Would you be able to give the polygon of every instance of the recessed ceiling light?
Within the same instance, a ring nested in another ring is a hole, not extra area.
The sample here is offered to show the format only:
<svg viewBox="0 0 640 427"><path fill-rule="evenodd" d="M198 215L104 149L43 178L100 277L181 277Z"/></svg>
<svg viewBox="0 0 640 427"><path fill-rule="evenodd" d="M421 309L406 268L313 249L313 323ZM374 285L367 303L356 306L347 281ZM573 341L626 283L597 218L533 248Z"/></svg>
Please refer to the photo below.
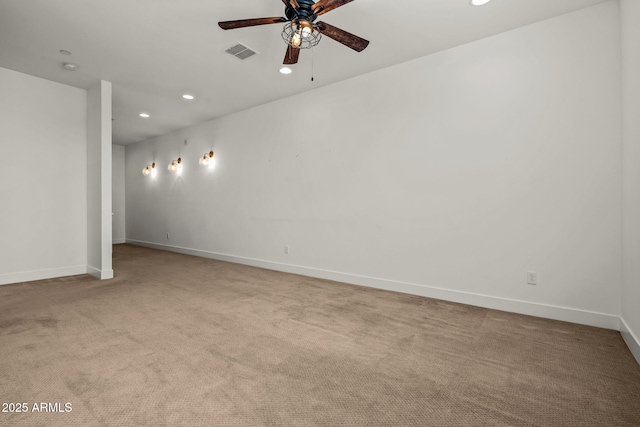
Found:
<svg viewBox="0 0 640 427"><path fill-rule="evenodd" d="M65 69L69 70L70 71L76 71L80 68L79 67L77 64L71 63L64 63L63 65Z"/></svg>
<svg viewBox="0 0 640 427"><path fill-rule="evenodd" d="M283 67L278 71L282 74L283 74L287 75L292 73L292 70L288 67Z"/></svg>
<svg viewBox="0 0 640 427"><path fill-rule="evenodd" d="M193 100L194 98L194 96L189 94L183 94L182 97L187 100Z"/></svg>
<svg viewBox="0 0 640 427"><path fill-rule="evenodd" d="M59 52L64 55L71 55L71 52L63 49L64 50L60 50Z"/></svg>
<svg viewBox="0 0 640 427"><path fill-rule="evenodd" d="M144 118L148 118L151 116L147 113L140 113L140 115L139 113L140 117Z"/></svg>
<svg viewBox="0 0 640 427"><path fill-rule="evenodd" d="M470 0L470 4L473 6L481 6L486 4L490 2L490 0Z"/></svg>

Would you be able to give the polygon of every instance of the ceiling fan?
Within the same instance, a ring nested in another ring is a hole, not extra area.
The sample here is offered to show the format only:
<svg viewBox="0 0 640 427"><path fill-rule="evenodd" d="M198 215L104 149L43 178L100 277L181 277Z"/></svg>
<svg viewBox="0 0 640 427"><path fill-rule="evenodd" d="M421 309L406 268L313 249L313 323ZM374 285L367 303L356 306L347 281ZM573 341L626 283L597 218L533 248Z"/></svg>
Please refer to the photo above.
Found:
<svg viewBox="0 0 640 427"><path fill-rule="evenodd" d="M317 17L346 4L354 0L319 0L315 2L311 0L282 0L285 5L285 17L258 18L219 22L218 25L225 30L270 24L285 23L282 33L282 37L288 45L284 61L286 65L296 64L300 53L300 49L314 47L319 43L322 34L358 52L363 50L368 46L369 41L336 27L321 21L315 22Z"/></svg>

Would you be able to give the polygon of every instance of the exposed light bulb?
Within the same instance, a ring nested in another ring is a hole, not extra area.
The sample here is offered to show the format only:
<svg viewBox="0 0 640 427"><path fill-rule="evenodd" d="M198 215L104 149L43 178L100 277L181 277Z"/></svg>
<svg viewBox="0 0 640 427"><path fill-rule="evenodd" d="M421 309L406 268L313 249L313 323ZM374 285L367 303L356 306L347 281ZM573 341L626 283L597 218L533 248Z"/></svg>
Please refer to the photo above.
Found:
<svg viewBox="0 0 640 427"><path fill-rule="evenodd" d="M144 169L143 167L142 174L145 176L149 176L151 174L151 170L148 164Z"/></svg>
<svg viewBox="0 0 640 427"><path fill-rule="evenodd" d="M298 48L300 47L302 41L300 32L294 32L291 39L291 46Z"/></svg>
<svg viewBox="0 0 640 427"><path fill-rule="evenodd" d="M154 161L151 166L151 177L153 178L157 176L157 171L156 166Z"/></svg>
<svg viewBox="0 0 640 427"><path fill-rule="evenodd" d="M300 25L302 28L301 34L303 38L306 38L313 33L313 29L312 25L308 22L305 21L300 24Z"/></svg>

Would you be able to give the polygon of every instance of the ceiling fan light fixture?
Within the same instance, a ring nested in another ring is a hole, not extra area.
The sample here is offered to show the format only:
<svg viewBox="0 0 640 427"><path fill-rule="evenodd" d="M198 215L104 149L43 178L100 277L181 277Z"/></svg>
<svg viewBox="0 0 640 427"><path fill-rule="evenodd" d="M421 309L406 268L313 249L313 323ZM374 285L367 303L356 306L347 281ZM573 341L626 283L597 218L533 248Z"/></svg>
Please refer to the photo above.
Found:
<svg viewBox="0 0 640 427"><path fill-rule="evenodd" d="M285 5L285 16L281 16L225 21L218 22L218 26L224 30L229 30L249 27L284 23L281 35L284 41L288 45L283 64L290 65L297 64L301 49L308 49L316 46L324 35L347 47L359 52L363 51L368 45L369 41L325 22L321 21L314 23L319 16L352 2L354 0L282 0Z"/></svg>
<svg viewBox="0 0 640 427"><path fill-rule="evenodd" d="M322 36L320 32L316 30L316 29L311 22L304 20L296 20L286 23L283 28L282 35L283 40L289 45L298 49L308 49L316 46L320 41Z"/></svg>
<svg viewBox="0 0 640 427"><path fill-rule="evenodd" d="M287 75L292 73L292 69L288 67L283 67L278 71L282 74Z"/></svg>
<svg viewBox="0 0 640 427"><path fill-rule="evenodd" d="M470 0L470 4L473 6L481 6L485 5L491 1L492 0Z"/></svg>

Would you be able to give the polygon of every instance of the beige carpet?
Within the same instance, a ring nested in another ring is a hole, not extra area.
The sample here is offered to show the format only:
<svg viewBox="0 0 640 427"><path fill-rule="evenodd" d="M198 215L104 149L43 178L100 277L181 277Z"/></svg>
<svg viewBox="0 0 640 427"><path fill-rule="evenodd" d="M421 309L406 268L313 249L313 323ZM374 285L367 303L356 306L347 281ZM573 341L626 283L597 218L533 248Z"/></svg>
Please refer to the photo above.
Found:
<svg viewBox="0 0 640 427"><path fill-rule="evenodd" d="M0 286L0 402L27 403L27 413L0 413L1 426L291 426L640 426L640 369L617 332L388 292L125 245L114 247L115 280L100 281L84 276ZM71 403L71 412L33 412L33 404L43 402L47 409L64 410L64 403Z"/></svg>

